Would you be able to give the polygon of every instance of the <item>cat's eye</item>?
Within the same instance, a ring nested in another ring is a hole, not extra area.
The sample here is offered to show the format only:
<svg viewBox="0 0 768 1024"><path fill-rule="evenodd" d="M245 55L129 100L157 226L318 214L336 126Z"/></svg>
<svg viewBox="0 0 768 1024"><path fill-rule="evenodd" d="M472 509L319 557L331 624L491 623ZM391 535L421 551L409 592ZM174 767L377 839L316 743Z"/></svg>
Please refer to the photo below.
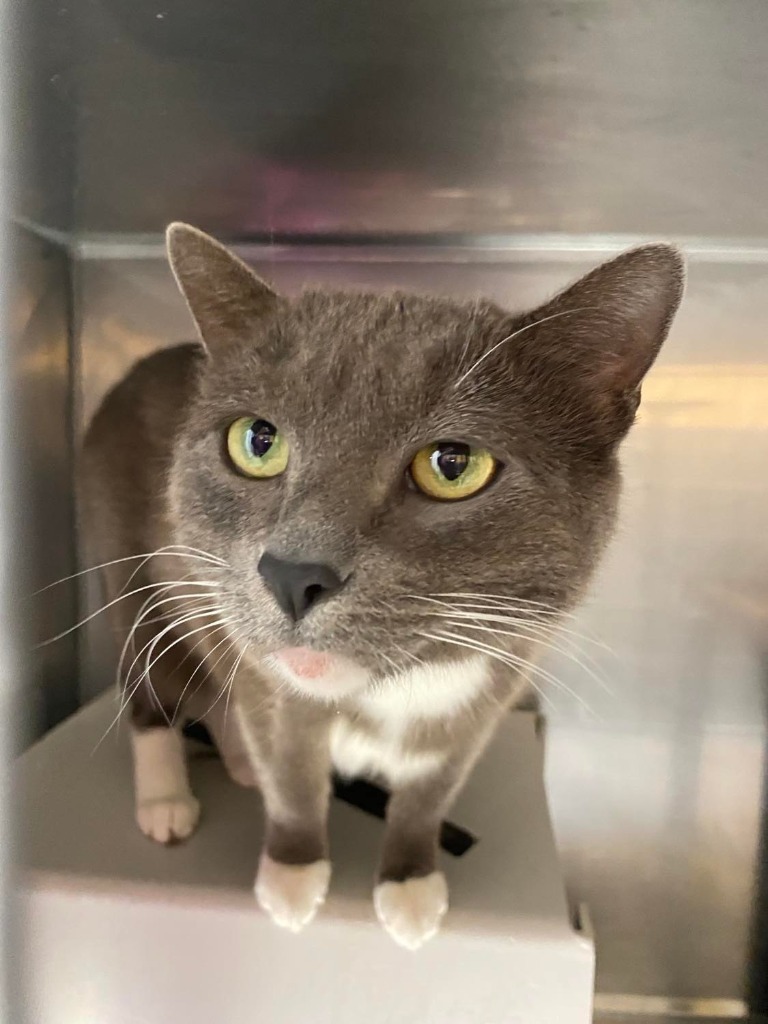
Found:
<svg viewBox="0 0 768 1024"><path fill-rule="evenodd" d="M278 476L284 472L288 464L289 448L287 441L272 424L264 420L248 417L242 417L232 422L227 431L226 442L228 455L236 469L246 476L263 479Z"/></svg>
<svg viewBox="0 0 768 1024"><path fill-rule="evenodd" d="M492 481L498 469L498 461L486 450L457 442L445 441L430 445L420 450L411 463L410 471L413 481L422 492L433 499L449 501L467 498L479 493Z"/></svg>

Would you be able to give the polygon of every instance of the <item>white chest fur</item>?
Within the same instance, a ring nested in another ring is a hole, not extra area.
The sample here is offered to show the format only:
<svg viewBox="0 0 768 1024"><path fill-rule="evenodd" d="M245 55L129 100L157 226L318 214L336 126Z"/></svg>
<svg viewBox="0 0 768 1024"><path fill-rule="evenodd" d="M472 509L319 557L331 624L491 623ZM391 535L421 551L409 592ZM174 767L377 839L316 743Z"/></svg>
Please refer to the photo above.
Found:
<svg viewBox="0 0 768 1024"><path fill-rule="evenodd" d="M373 731L359 729L347 718L340 715L333 727L331 737L331 754L335 769L345 777L382 777L392 785L405 784L439 769L445 755L432 751L417 752L404 750L404 741L411 726L418 722L448 720L458 713L476 697L488 679L487 659L481 656L451 666L428 665L386 680L375 691L358 698L358 706L375 727Z"/></svg>

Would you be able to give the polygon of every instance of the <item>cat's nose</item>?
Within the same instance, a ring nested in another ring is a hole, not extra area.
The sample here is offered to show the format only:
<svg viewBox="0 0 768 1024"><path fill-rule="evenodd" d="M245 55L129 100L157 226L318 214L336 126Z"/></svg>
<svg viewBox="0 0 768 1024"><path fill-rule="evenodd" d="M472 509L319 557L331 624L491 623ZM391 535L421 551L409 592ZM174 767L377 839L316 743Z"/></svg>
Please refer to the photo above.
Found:
<svg viewBox="0 0 768 1024"><path fill-rule="evenodd" d="M345 583L331 566L321 564L292 562L265 551L258 564L258 570L283 611L295 621L300 621L320 597L328 597L339 591Z"/></svg>

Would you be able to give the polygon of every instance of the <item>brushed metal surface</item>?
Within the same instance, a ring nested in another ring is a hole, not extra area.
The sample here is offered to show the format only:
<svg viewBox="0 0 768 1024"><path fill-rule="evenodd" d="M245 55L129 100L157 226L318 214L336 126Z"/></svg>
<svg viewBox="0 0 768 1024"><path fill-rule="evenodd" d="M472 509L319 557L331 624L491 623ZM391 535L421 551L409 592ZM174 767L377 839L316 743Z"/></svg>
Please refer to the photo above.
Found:
<svg viewBox="0 0 768 1024"><path fill-rule="evenodd" d="M574 694L549 689L548 781L555 825L573 900L587 902L594 920L598 953L598 992L699 999L742 999L750 951L750 911L763 798L762 782L765 753L763 647L768 629L768 375L764 309L768 290L768 262L729 263L693 260L684 310L646 387L643 412L624 453L625 505L619 534L580 617L579 627L607 645L613 654L589 643L572 648L578 661L559 656L548 665ZM537 302L600 257L515 255L513 259L441 261L439 252L406 261L402 254L347 251L343 260L297 250L292 260L252 248L246 253L264 275L289 292L309 281L349 287L405 287L471 297L482 292L511 307ZM134 361L155 348L190 337L188 317L162 260L85 260L80 276L83 415L89 416L103 393ZM85 683L89 694L103 686L109 657Z"/></svg>
<svg viewBox="0 0 768 1024"><path fill-rule="evenodd" d="M11 384L14 407L14 424L6 439L11 439L14 461L5 483L19 499L14 573L8 579L14 579L23 628L19 683L23 728L32 738L60 721L78 707L78 653L75 633L43 647L35 646L72 626L77 620L77 586L69 580L39 594L35 592L76 572L72 408L74 389L72 354L70 345L72 325L70 260L66 251L22 230L13 236L13 272L9 300L5 385Z"/></svg>
<svg viewBox="0 0 768 1024"><path fill-rule="evenodd" d="M375 2L276 0L72 0L59 6L26 2L21 6L29 23L24 95L38 114L29 146L48 171L25 185L22 213L43 224L76 232L157 231L170 219L188 218L226 234L445 232L629 232L768 237L764 184L768 155L764 97L768 94L768 6L761 0L534 0L438 0Z"/></svg>

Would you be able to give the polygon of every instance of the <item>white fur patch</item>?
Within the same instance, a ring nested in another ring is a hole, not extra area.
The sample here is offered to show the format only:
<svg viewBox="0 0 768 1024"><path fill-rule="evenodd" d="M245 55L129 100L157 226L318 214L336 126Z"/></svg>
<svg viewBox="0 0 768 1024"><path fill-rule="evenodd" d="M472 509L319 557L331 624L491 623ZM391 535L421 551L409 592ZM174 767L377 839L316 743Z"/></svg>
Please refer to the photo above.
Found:
<svg viewBox="0 0 768 1024"><path fill-rule="evenodd" d="M288 865L277 862L264 853L261 858L254 892L259 904L270 916L276 924L293 932L298 932L310 922L326 898L331 875L330 861L323 860L307 865Z"/></svg>
<svg viewBox="0 0 768 1024"><path fill-rule="evenodd" d="M404 751L404 741L410 727L416 722L448 719L473 700L488 682L487 660L479 655L456 665L425 665L403 674L385 679L375 691L365 693L356 699L357 706L374 721L379 731L374 735L356 728L342 716L334 723L331 734L331 754L334 767L345 777L371 777L382 776L393 785L406 784L439 768L443 757L433 752L416 753Z"/></svg>
<svg viewBox="0 0 768 1024"><path fill-rule="evenodd" d="M199 819L200 807L189 786L181 737L174 729L156 728L143 731L132 730L132 739L137 823L144 834L160 843L168 843L187 838L193 831Z"/></svg>
<svg viewBox="0 0 768 1024"><path fill-rule="evenodd" d="M387 678L375 691L363 695L357 699L362 710L383 723L393 724L421 719L436 720L451 717L471 702L489 681L488 660L483 654L452 664L426 664L397 676Z"/></svg>
<svg viewBox="0 0 768 1024"><path fill-rule="evenodd" d="M331 756L335 768L345 778L381 776L394 785L405 784L438 768L442 761L440 756L432 752L417 754L404 752L401 745L402 733L373 736L356 728L346 719L340 717L333 725L331 733Z"/></svg>
<svg viewBox="0 0 768 1024"><path fill-rule="evenodd" d="M142 832L147 836L159 843L168 844L188 838L196 827L200 813L200 805L196 798L190 794L176 799L164 799L152 802L144 801L136 805L136 819Z"/></svg>
<svg viewBox="0 0 768 1024"><path fill-rule="evenodd" d="M409 879L403 882L385 882L377 885L374 891L374 906L378 919L385 929L398 944L410 950L417 949L435 935L448 908L448 889L445 877L442 872L434 872L426 877Z"/></svg>

